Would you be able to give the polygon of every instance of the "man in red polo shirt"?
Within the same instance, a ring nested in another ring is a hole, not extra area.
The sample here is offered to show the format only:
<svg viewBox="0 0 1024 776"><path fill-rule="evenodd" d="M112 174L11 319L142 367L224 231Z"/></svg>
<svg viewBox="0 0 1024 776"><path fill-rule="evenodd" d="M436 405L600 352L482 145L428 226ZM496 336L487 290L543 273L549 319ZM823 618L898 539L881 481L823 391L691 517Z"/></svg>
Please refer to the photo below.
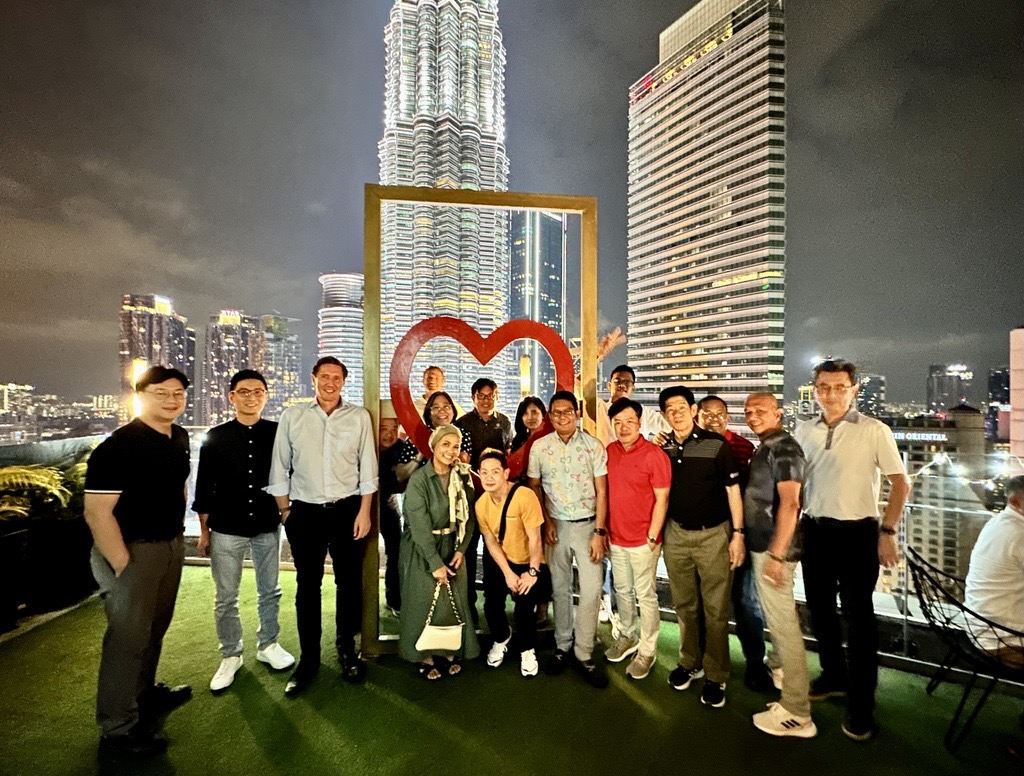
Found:
<svg viewBox="0 0 1024 776"><path fill-rule="evenodd" d="M636 653L626 672L631 679L643 679L649 674L654 663L660 616L656 587L656 573L672 475L670 462L664 451L641 436L642 405L627 397L621 397L609 407L608 415L617 440L608 445L609 549L621 628L621 634L605 653L609 662L619 662ZM636 611L640 611L638 635Z"/></svg>

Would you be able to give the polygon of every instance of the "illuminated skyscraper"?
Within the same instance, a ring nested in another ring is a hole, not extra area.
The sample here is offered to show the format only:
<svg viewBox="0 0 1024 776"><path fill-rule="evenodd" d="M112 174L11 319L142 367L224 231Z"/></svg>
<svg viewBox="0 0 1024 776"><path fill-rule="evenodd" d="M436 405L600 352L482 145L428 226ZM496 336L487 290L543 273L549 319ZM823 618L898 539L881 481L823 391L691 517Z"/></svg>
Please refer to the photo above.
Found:
<svg viewBox="0 0 1024 776"><path fill-rule="evenodd" d="M234 418L234 413L227 396L231 377L239 370L247 368L263 371L263 342L259 318L246 315L238 310L224 310L210 316L206 334L206 344L201 395L203 406L202 422L210 427Z"/></svg>
<svg viewBox="0 0 1024 776"><path fill-rule="evenodd" d="M528 319L547 324L565 338L565 328L567 227L565 214L536 211L514 211L511 221L512 236L511 259L511 298L510 315L511 319ZM513 347L513 362L522 365L521 380L516 398L526 395L536 395L547 401L556 388L553 364L545 349L533 340L519 340ZM511 406L511 400L505 405Z"/></svg>
<svg viewBox="0 0 1024 776"><path fill-rule="evenodd" d="M968 396L973 380L973 372L964 364L934 364L929 366L929 374L926 387L928 410L933 413L942 414L955 407L968 401Z"/></svg>
<svg viewBox="0 0 1024 776"><path fill-rule="evenodd" d="M859 411L873 417L880 417L886 413L886 379L884 375L864 373L859 375L860 388L857 395L857 407Z"/></svg>
<svg viewBox="0 0 1024 776"><path fill-rule="evenodd" d="M381 184L507 191L508 163L505 146L504 86L505 53L498 21L498 0L395 0L385 32L386 55L384 133L378 145ZM491 210L386 204L381 213L382 258L381 359L382 395L387 395L389 367L396 345L414 323L438 315L449 315L463 320L486 335L508 319L509 257L507 212ZM470 383L483 373L479 364L456 342L442 339L426 344L412 373L417 375L426 364L437 364L446 371L448 388L461 402L468 399ZM484 370L503 386L512 378L507 354L500 355Z"/></svg>
<svg viewBox="0 0 1024 776"><path fill-rule="evenodd" d="M195 377L195 330L187 326L187 319L174 311L172 300L159 295L124 294L119 318L119 359L121 390L121 419L126 420L133 416L132 395L135 380L148 367L158 365L176 368L182 371L191 382L186 409L178 422L188 425L195 422L196 393L199 389Z"/></svg>
<svg viewBox="0 0 1024 776"><path fill-rule="evenodd" d="M785 37L782 0L703 0L660 34L660 62L633 85L629 91L627 299L628 359L638 378L637 400L652 404L659 389L674 383L686 383L698 394L719 394L732 406L740 406L750 391L770 391L781 397L783 386L785 231Z"/></svg>
<svg viewBox="0 0 1024 776"><path fill-rule="evenodd" d="M322 306L318 314L318 357L331 356L338 358L347 368L347 376L344 391L345 400L354 404L363 404L363 297L364 279L362 273L330 273L319 276L322 287ZM388 295L382 294L382 305Z"/></svg>
<svg viewBox="0 0 1024 776"><path fill-rule="evenodd" d="M300 320L273 314L261 316L260 323L263 339L263 374L267 381L269 398L262 417L277 421L281 412L290 402L306 395L307 377L302 368L302 345L297 331Z"/></svg>

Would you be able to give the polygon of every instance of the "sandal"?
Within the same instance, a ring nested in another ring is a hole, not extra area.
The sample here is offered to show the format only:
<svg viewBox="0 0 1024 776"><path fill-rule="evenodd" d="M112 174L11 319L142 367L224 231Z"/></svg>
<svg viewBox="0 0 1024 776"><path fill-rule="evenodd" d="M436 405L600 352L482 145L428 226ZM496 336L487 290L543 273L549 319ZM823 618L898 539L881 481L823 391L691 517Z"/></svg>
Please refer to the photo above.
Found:
<svg viewBox="0 0 1024 776"><path fill-rule="evenodd" d="M442 672L436 664L432 663L421 662L417 666L417 674L422 678L428 681L439 681L443 676Z"/></svg>
<svg viewBox="0 0 1024 776"><path fill-rule="evenodd" d="M458 676L462 671L462 665L458 658L453 658L448 662L447 671L448 676L453 677Z"/></svg>

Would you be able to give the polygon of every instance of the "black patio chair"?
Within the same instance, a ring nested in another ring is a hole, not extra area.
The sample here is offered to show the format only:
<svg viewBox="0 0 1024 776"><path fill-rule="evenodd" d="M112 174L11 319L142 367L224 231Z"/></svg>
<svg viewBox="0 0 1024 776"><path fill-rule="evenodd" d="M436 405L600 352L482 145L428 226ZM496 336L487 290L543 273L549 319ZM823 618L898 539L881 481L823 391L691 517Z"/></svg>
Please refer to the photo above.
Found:
<svg viewBox="0 0 1024 776"><path fill-rule="evenodd" d="M1019 650L1024 647L1024 632L1012 630L978 614L965 606L965 580L935 567L926 560L913 547L907 547L906 552L921 608L932 630L936 632L948 649L946 654L926 688L929 695L957 668L968 675L958 706L945 735L944 742L950 752L956 751L968 734L981 709L1000 680L1024 682L1024 668L1012 667L999 658L994 649L984 649L979 642L984 641L995 647ZM967 708L976 687L980 690L971 709Z"/></svg>

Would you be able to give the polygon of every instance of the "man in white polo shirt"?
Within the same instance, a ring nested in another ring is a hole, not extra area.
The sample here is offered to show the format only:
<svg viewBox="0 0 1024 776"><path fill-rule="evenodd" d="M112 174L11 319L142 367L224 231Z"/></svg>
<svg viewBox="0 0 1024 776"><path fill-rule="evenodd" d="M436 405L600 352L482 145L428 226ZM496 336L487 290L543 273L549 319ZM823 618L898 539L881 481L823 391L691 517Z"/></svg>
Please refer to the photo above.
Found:
<svg viewBox="0 0 1024 776"><path fill-rule="evenodd" d="M1024 476L1015 476L1006 483L1007 504L1004 510L985 524L972 551L966 582L965 605L979 615L1011 630L1024 631ZM971 625L971 631L982 648L994 653L1009 666L1024 667L1024 640L999 634L989 626L975 619Z"/></svg>
<svg viewBox="0 0 1024 776"><path fill-rule="evenodd" d="M860 414L855 407L858 384L855 365L844 360L826 360L814 368L814 390L822 415L798 425L794 435L806 455L804 515L801 524L804 545L802 561L805 592L814 634L818 642L821 675L811 683L810 700L848 696L847 716L841 728L853 740L866 741L875 736L874 699L877 682L878 632L872 597L881 564L891 568L897 561L896 528L911 488L890 429L879 421ZM881 474L889 480L890 488L884 514L879 518ZM838 592L847 629L847 655L843 653L842 630L836 604Z"/></svg>

